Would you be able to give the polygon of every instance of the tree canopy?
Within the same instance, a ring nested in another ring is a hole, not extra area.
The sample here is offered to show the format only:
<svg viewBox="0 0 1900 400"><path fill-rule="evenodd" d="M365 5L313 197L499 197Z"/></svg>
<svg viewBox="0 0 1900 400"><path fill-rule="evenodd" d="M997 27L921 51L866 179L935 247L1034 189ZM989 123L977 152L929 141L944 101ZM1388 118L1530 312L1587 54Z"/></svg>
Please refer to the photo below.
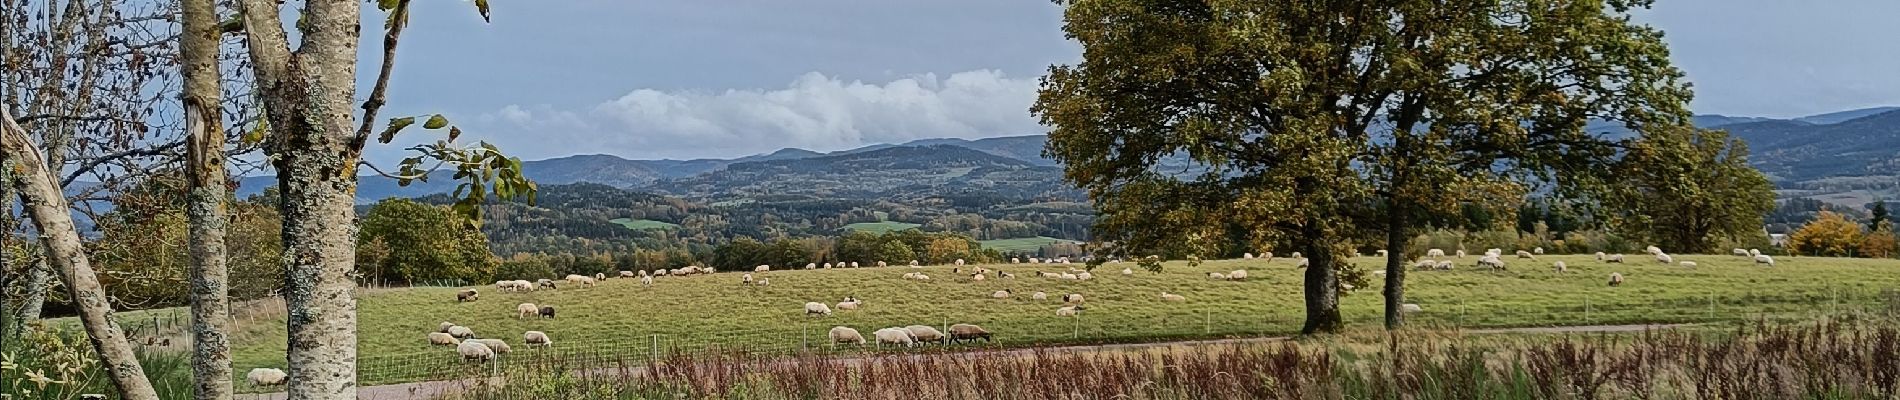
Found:
<svg viewBox="0 0 1900 400"><path fill-rule="evenodd" d="M1635 237L1648 238L1661 247L1671 251L1699 253L1716 251L1718 241L1752 234L1762 228L1764 214L1775 208L1773 186L1761 172L1748 164L1748 146L1739 139L1732 139L1724 131L1687 128L1654 129L1642 139L1632 143L1626 156L1613 170L1618 178L1611 201L1621 220L1618 225Z"/></svg>

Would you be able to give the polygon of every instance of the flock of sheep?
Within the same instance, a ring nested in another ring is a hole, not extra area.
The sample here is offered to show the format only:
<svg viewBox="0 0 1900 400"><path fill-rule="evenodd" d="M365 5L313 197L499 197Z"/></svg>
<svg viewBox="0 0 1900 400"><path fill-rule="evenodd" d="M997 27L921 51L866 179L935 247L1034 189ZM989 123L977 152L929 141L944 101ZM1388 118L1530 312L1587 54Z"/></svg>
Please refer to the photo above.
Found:
<svg viewBox="0 0 1900 400"><path fill-rule="evenodd" d="M1429 249L1424 257L1415 262L1413 268L1424 270L1449 270L1456 266L1454 262L1444 259L1448 257L1443 249ZM1657 246L1648 246L1644 251L1660 263L1676 265L1686 268L1695 268L1699 264L1693 261L1676 261L1675 257L1665 252ZM1501 257L1502 249L1493 248L1488 250L1476 260L1476 265L1496 270L1506 270L1506 264ZM1762 253L1757 249L1744 249L1736 248L1731 251L1731 255L1750 258L1756 263L1771 267L1775 265L1773 257ZM1595 252L1596 261L1608 264L1625 263L1626 257L1622 254L1607 254L1603 252ZM1515 252L1516 258L1535 261L1538 255L1544 254L1543 247L1536 247L1531 250L1519 250ZM1613 287L1622 285L1626 278L1619 272L1611 272L1608 285ZM1562 261L1555 261L1551 266L1556 273L1568 273L1568 265ZM1462 250L1456 250L1455 258L1464 258L1467 254ZM1383 275L1385 271L1374 271L1374 275Z"/></svg>

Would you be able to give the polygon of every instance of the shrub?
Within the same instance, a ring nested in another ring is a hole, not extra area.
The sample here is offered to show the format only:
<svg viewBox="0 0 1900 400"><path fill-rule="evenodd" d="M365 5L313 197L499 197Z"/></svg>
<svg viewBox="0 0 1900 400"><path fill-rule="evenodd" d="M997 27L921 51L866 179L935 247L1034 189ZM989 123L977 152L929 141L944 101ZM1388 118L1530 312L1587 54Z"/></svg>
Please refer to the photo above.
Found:
<svg viewBox="0 0 1900 400"><path fill-rule="evenodd" d="M1859 250L1861 256L1876 258L1892 258L1900 249L1900 245L1897 241L1891 223L1883 222L1875 231L1866 235L1860 243Z"/></svg>
<svg viewBox="0 0 1900 400"><path fill-rule="evenodd" d="M1814 220L1804 225L1789 237L1788 246L1790 252L1803 255L1820 256L1850 256L1860 248L1862 232L1859 225L1838 213L1822 210Z"/></svg>

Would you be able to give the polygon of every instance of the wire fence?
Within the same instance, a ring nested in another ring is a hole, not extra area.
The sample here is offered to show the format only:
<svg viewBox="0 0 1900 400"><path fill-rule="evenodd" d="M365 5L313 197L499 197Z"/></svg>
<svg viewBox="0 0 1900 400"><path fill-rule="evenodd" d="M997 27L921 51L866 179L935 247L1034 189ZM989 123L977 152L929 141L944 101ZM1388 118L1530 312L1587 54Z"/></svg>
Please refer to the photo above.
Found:
<svg viewBox="0 0 1900 400"><path fill-rule="evenodd" d="M611 369L639 365L676 353L736 351L765 355L819 354L850 355L896 352L989 350L1054 346L1282 337L1297 333L1303 317L1301 310L1262 311L1209 307L1196 312L1159 315L1089 309L1074 317L997 317L979 313L925 317L910 323L927 325L948 334L950 324L977 324L993 334L992 340L966 343L931 343L916 347L877 345L874 330L892 326L861 323L851 326L867 341L862 345L833 343L827 334L840 321L833 318L807 318L750 330L714 330L691 334L646 332L634 327L618 331L614 336L581 341L556 337L552 347L522 347L518 338L503 338L513 349L489 362L464 361L452 348L444 347L409 353L364 355L358 359L359 379L366 385L493 376L553 362L577 369ZM1432 303L1406 317L1412 326L1450 329L1711 322L1766 319L1865 318L1900 318L1900 289L1830 285L1820 290L1678 297L1659 300L1633 296L1587 295L1530 305L1463 299ZM1376 310L1354 309L1347 313L1349 325L1377 326L1383 318Z"/></svg>

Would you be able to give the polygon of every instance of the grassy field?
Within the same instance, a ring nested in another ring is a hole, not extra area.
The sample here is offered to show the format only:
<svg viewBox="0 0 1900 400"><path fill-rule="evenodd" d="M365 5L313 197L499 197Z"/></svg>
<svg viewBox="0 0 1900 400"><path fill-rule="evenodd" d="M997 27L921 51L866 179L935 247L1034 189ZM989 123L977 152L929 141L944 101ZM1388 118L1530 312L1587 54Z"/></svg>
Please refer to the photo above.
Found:
<svg viewBox="0 0 1900 400"><path fill-rule="evenodd" d="M632 230L665 229L677 228L679 225L660 221L640 219L642 220L635 220L627 218L617 218L609 221L609 222L621 225Z"/></svg>
<svg viewBox="0 0 1900 400"><path fill-rule="evenodd" d="M843 227L844 230L849 231L855 230L864 231L875 234L882 234L888 232L919 228L920 224L886 221L883 222L867 223L857 223L849 224Z"/></svg>
<svg viewBox="0 0 1900 400"><path fill-rule="evenodd" d="M424 335L445 320L468 326L482 336L517 342L523 330L543 330L556 340L556 350L598 357L641 355L672 347L696 348L716 344L773 352L825 347L824 331L835 325L851 326L868 335L877 328L917 324L977 323L996 333L998 346L1019 346L1067 343L1138 342L1193 338L1287 335L1297 331L1301 319L1299 271L1291 259L1245 260L1208 261L1194 268L1172 261L1162 273L1119 274L1132 263L1105 264L1089 282L1033 278L1033 271L1056 271L1065 266L1045 264L991 265L1018 277L974 282L952 273L950 266L778 271L762 274L771 279L771 287L742 287L737 273L662 278L652 287L641 287L636 280L610 279L596 287L522 293L498 293L484 286L482 300L457 304L451 287L366 292L360 299L359 341L364 385L422 379L418 365L455 363L452 350L427 346ZM1850 310L1888 310L1881 291L1900 288L1900 261L1818 258L1784 258L1776 268L1763 268L1735 256L1687 256L1677 258L1702 263L1694 269L1654 263L1602 264L1587 256L1547 256L1537 261L1512 259L1510 271L1475 270L1467 257L1456 270L1410 273L1407 298L1425 309L1412 320L1421 325L1487 327L1721 321ZM248 324L234 340L238 371L261 366L281 367L285 340L280 316ZM1375 325L1381 318L1378 282L1342 297L1342 311L1350 325ZM846 295L864 299L864 308L817 319L805 316L801 305L810 300L834 304ZM1062 292L1086 295L1086 309L1078 319L1054 316ZM514 305L525 302L558 307L559 319L515 319ZM1251 281L1208 281L1206 272L1249 269ZM1610 272L1621 272L1628 281L1615 289L1604 285ZM1157 300L1161 291L1186 295L1187 302L1169 303ZM917 270L931 275L930 282L903 280L899 275ZM1558 275L1547 266L1556 259L1568 262L1570 273ZM1010 299L992 299L991 292L1006 289L1016 292ZM1051 300L1031 300L1034 291L1049 292ZM1377 265L1377 258L1358 258L1359 266Z"/></svg>
<svg viewBox="0 0 1900 400"><path fill-rule="evenodd" d="M1031 253L1036 252L1041 246L1066 241L1063 239L1044 237L1027 238L1003 239L980 241L981 246L1007 253Z"/></svg>

